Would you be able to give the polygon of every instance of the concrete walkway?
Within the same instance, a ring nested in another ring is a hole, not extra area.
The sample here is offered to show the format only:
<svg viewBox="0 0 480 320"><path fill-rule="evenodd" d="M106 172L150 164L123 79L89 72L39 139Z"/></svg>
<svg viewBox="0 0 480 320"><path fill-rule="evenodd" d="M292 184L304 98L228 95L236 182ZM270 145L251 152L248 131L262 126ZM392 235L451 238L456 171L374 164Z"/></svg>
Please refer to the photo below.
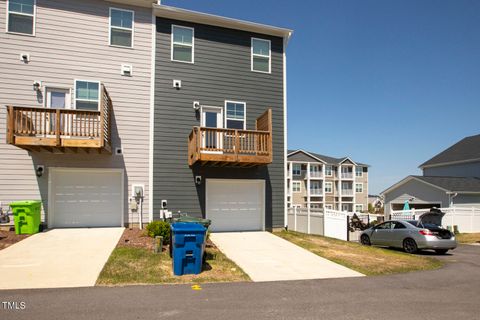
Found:
<svg viewBox="0 0 480 320"><path fill-rule="evenodd" d="M80 229L56 229L34 235L5 249L0 251L0 289L50 288L94 286L98 276L123 233L124 228L82 228Z"/></svg>
<svg viewBox="0 0 480 320"><path fill-rule="evenodd" d="M266 281L314 279L352 277L364 276L362 274L318 256L294 244L267 232L236 232L232 233L211 233L210 238L225 255L233 261L247 273L254 282Z"/></svg>

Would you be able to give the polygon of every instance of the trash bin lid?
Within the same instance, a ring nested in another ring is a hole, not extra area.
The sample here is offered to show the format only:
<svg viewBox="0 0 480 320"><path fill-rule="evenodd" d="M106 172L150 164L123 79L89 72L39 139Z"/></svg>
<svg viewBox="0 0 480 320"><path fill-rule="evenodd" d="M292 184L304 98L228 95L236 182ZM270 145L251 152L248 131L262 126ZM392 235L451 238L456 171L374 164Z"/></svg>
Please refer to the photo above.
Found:
<svg viewBox="0 0 480 320"><path fill-rule="evenodd" d="M206 228L200 224L192 222L178 222L171 224L171 228L172 232L205 232Z"/></svg>
<svg viewBox="0 0 480 320"><path fill-rule="evenodd" d="M173 219L174 222L191 222L198 223L202 224L207 227L210 226L211 222L211 220L207 219L198 218L190 216L186 215L188 216L182 216L174 218Z"/></svg>
<svg viewBox="0 0 480 320"><path fill-rule="evenodd" d="M42 202L39 200L25 200L23 201L19 201L11 202L10 205L11 207L16 206L29 206L39 204Z"/></svg>

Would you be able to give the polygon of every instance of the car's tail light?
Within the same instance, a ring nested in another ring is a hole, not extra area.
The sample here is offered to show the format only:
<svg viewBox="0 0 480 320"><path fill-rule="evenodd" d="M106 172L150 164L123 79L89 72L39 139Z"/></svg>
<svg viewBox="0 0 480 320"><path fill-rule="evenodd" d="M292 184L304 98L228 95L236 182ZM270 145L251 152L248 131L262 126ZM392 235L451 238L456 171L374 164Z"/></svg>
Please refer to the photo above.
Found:
<svg viewBox="0 0 480 320"><path fill-rule="evenodd" d="M419 231L419 233L426 236L430 236L434 235L430 230L426 229L423 229Z"/></svg>

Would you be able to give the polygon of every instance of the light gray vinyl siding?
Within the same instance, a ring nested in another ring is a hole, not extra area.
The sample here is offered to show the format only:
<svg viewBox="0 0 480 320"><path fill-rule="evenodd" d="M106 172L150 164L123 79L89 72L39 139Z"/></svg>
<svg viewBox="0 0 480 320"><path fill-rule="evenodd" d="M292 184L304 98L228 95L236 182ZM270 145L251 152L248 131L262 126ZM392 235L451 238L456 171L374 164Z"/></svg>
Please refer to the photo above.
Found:
<svg viewBox="0 0 480 320"><path fill-rule="evenodd" d="M459 194L453 198L453 203L455 207L473 207L480 208L480 194Z"/></svg>
<svg viewBox="0 0 480 320"><path fill-rule="evenodd" d="M154 212L157 216L162 199L168 200L168 209L174 212L180 211L199 216L205 216L205 179L212 178L235 179L266 179L266 228L284 227L284 116L283 93L283 39L279 38L223 28L157 18L157 36L155 82L154 177ZM268 109L272 107L273 127L273 164L266 166L253 168L213 167L197 167L189 168L187 160L187 139L193 127L199 125L199 113L192 108L193 101L199 101L202 105L224 107L225 100L241 101L246 103L246 129L255 129L255 119ZM171 62L171 23L195 28L194 64ZM272 55L271 74L251 72L250 52L251 36L271 40ZM182 80L182 89L176 90L172 85L172 79ZM202 176L202 185L196 186L194 180L196 175Z"/></svg>
<svg viewBox="0 0 480 320"><path fill-rule="evenodd" d="M138 222L138 217L128 212L127 202L131 184L145 184L144 220L148 221L149 177L149 128L152 37L152 23L151 9L128 6L111 2L91 0L80 1L68 0L59 1L47 0L37 0L36 37L10 34L6 33L6 1L0 1L0 64L2 68L0 84L0 198L5 208L10 201L29 199L41 199L46 210L48 206L48 167L125 168L125 176L125 223ZM74 79L95 80L103 82L113 101L112 137L113 141L112 148L123 147L123 156L90 154L81 151L76 154L55 154L44 152L35 152L31 153L5 143L6 121L5 105L43 107L43 97L36 95L32 88L33 80L41 80L43 86L60 86L74 89ZM135 10L134 48L118 48L109 46L109 6ZM120 74L121 64L131 64L133 68L133 77L125 77ZM45 165L47 170L42 177L37 178L34 171L35 165ZM30 61L27 65L20 61L20 53L30 53Z"/></svg>
<svg viewBox="0 0 480 320"><path fill-rule="evenodd" d="M480 160L479 162L475 162L459 164L454 164L446 165L435 167L426 168L422 171L425 176L441 176L464 177L480 177Z"/></svg>

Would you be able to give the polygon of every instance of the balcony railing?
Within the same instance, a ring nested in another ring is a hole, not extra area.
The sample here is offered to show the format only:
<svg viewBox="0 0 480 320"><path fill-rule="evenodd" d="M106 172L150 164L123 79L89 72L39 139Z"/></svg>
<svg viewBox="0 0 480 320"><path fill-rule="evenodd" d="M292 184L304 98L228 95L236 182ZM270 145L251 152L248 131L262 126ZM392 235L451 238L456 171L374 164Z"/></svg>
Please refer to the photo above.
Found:
<svg viewBox="0 0 480 320"><path fill-rule="evenodd" d="M311 179L312 178L322 178L323 176L323 172L319 171L310 171L309 175Z"/></svg>
<svg viewBox="0 0 480 320"><path fill-rule="evenodd" d="M35 151L64 152L68 149L82 148L88 152L91 148L100 151L111 152L111 123L112 103L107 91L102 84L102 98L100 111L79 110L71 109L58 109L27 107L7 106L7 143L11 144L30 151Z"/></svg>
<svg viewBox="0 0 480 320"><path fill-rule="evenodd" d="M188 160L190 166L198 162L203 165L209 164L216 165L229 165L248 166L265 165L272 162L272 129L271 110L269 109L261 116L256 120L256 130L244 130L217 128L199 127L194 127L188 138Z"/></svg>
<svg viewBox="0 0 480 320"><path fill-rule="evenodd" d="M341 178L344 179L353 179L353 172L342 172L341 174Z"/></svg>
<svg viewBox="0 0 480 320"><path fill-rule="evenodd" d="M341 195L344 196L353 196L354 192L353 193L353 189L342 189L341 191Z"/></svg>
<svg viewBox="0 0 480 320"><path fill-rule="evenodd" d="M310 189L310 195L313 196L322 196L323 194L322 195L322 190L316 189Z"/></svg>

